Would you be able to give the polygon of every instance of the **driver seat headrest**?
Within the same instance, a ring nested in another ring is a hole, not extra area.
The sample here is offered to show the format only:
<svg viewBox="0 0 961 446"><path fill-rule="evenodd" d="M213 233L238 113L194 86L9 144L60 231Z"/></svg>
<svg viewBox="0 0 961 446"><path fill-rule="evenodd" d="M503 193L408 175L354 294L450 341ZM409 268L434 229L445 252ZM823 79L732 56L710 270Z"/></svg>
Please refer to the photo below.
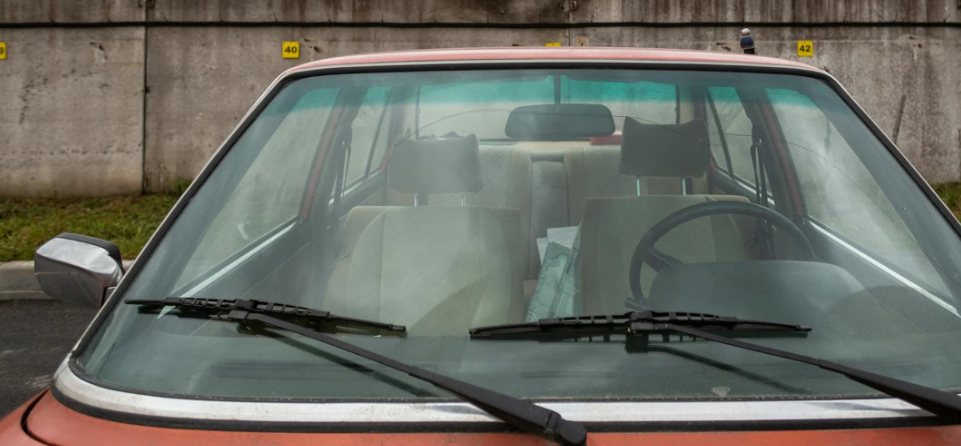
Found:
<svg viewBox="0 0 961 446"><path fill-rule="evenodd" d="M699 177L707 173L711 160L711 152L706 123L700 118L682 124L644 124L627 116L623 128L623 141L621 147L620 174L641 177L675 177L686 178Z"/></svg>

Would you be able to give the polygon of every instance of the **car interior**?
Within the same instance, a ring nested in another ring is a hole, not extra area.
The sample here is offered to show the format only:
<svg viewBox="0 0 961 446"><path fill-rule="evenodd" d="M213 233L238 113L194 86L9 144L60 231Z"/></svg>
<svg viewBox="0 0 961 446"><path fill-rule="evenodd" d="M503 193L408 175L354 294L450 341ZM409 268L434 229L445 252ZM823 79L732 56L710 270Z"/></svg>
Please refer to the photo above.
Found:
<svg viewBox="0 0 961 446"><path fill-rule="evenodd" d="M531 320L538 299L556 299L557 289L538 291L538 286L554 286L572 270L575 291L569 314L620 314L639 308L681 311L712 311L762 319L830 319L823 302L841 305L842 296L865 295L863 289L881 290L867 295L881 303L876 314L858 316L901 320L891 306L904 307L906 300L929 309L934 301L924 294L908 300L883 291L903 285L907 273L895 274L825 230L816 230L808 219L788 151L780 145L780 123L755 102L745 100L740 119L748 123L749 138L772 143L752 145L753 175L732 175L729 148L716 108L706 88L677 86L674 123L642 122L631 117L617 116L604 104L576 103L533 104L514 107L503 121L505 138L481 138L472 133L450 131L434 135L419 131L413 101L417 89L396 87L380 109L363 162L368 169L357 178L345 179L346 163L360 149L352 144L360 134L351 128L366 90L360 89L341 99L339 120L332 118L317 154L325 163L314 162L298 220L300 228L282 237L291 243L256 255L283 257L270 272L241 265L222 277L256 276L255 284L216 280L213 294L261 298L289 289L290 302L346 315L405 324L410 334L465 335L465 328ZM721 208L750 203L769 209L773 216L724 211L682 221L662 234L658 246L638 259L639 241L663 219L691 206ZM538 242L552 229L577 227L576 258L562 275L549 276ZM796 277L817 277L825 295L808 307L808 313L795 313L796 306L769 304L807 294L804 287L791 289L770 279L786 268ZM680 309L676 295L710 295L726 287L741 298L718 298ZM323 292L303 296L302 264L320 265L307 288ZM958 317L941 310L943 330L955 330ZM813 258L805 258L793 233L814 250ZM632 287L630 276L636 269L639 283ZM765 279L757 268L774 268ZM770 298L773 285L781 295ZM708 275L710 264L720 269Z"/></svg>

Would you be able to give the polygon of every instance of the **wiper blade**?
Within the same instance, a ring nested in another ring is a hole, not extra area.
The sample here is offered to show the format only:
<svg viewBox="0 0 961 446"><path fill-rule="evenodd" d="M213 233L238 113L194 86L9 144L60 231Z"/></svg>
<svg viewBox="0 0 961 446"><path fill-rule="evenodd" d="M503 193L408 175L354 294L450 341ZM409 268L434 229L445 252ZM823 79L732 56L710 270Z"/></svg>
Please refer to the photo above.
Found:
<svg viewBox="0 0 961 446"><path fill-rule="evenodd" d="M133 299L123 301L127 304L147 306L170 306L202 311L220 312L238 309L254 313L274 315L283 318L298 318L320 323L325 322L346 326L372 328L398 332L406 332L405 326L340 316L335 315L325 311L278 303L253 300L168 297L161 300L141 300Z"/></svg>
<svg viewBox="0 0 961 446"><path fill-rule="evenodd" d="M586 316L542 319L538 321L527 323L473 328L469 330L472 337L504 336L527 333L570 333L587 335L610 334L624 334L628 336L675 333L720 343L735 347L816 366L820 368L841 374L866 386L914 405L952 423L961 423L961 397L955 394L824 360L747 342L716 334L720 330L732 331L747 330L809 332L811 327L768 322L747 320L696 313L675 313L642 311L616 316Z"/></svg>
<svg viewBox="0 0 961 446"><path fill-rule="evenodd" d="M398 361L309 328L287 321L264 312L259 306L256 311L236 307L217 319L236 322L257 321L273 327L299 334L402 372L447 391L470 403L491 415L522 431L533 434L565 446L580 446L586 444L587 430L579 423L564 419L560 414L527 401L506 395ZM128 300L124 303L146 305L167 305L167 298L161 301Z"/></svg>
<svg viewBox="0 0 961 446"><path fill-rule="evenodd" d="M469 330L470 335L474 336L540 332L575 332L620 333L632 334L649 332L653 324L669 323L681 326L699 328L707 330L742 331L772 331L809 332L811 327L773 322L740 319L733 317L701 313L677 312L636 311L618 315L584 316L557 318L545 318L532 322L471 328Z"/></svg>

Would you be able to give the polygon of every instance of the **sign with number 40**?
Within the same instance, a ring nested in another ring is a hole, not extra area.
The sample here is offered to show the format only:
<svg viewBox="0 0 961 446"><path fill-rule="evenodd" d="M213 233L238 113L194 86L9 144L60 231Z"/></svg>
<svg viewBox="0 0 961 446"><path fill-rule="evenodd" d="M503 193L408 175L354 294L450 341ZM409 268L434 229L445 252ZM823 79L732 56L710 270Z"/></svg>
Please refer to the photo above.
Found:
<svg viewBox="0 0 961 446"><path fill-rule="evenodd" d="M300 47L299 42L295 41L284 41L282 45L282 58L287 59L300 59Z"/></svg>

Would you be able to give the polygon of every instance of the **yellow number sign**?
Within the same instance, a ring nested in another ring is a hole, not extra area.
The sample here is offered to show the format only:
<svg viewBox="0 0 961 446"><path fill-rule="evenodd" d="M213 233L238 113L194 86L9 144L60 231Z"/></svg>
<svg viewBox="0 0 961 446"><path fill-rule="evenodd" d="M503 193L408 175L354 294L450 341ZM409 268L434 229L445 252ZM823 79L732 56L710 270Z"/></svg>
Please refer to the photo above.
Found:
<svg viewBox="0 0 961 446"><path fill-rule="evenodd" d="M0 60L6 59L7 53L6 47L6 43L4 42L0 42Z"/></svg>
<svg viewBox="0 0 961 446"><path fill-rule="evenodd" d="M549 42L545 44L545 46L552 47L558 47L562 46L561 42Z"/></svg>
<svg viewBox="0 0 961 446"><path fill-rule="evenodd" d="M800 57L813 57L814 53L813 41L797 41L797 55Z"/></svg>
<svg viewBox="0 0 961 446"><path fill-rule="evenodd" d="M286 59L300 59L300 47L299 42L295 41L284 41L282 45L282 57Z"/></svg>

